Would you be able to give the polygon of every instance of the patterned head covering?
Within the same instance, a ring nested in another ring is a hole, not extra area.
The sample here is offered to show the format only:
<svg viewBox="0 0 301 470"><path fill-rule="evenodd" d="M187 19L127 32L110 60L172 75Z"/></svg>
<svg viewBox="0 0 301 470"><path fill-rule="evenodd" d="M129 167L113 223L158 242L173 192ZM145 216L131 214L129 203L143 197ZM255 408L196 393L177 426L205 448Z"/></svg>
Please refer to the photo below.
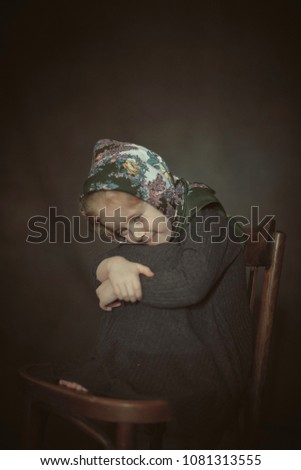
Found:
<svg viewBox="0 0 301 470"><path fill-rule="evenodd" d="M106 139L102 139L97 142L94 147L91 170L84 184L81 200L91 192L103 190L116 190L128 193L137 197L150 204L169 218L185 217L184 227L188 221L192 209L201 209L209 204L217 204L220 210L224 215L224 210L216 197L213 190L203 183L190 183L183 178L172 175L167 165L159 155L144 147L135 144Z"/></svg>

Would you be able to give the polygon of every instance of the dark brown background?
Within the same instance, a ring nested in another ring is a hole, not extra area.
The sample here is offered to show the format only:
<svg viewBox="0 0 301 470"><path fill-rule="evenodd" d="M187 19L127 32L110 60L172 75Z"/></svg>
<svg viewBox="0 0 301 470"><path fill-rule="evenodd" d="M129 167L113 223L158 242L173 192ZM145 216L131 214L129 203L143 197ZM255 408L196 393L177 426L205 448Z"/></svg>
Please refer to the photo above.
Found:
<svg viewBox="0 0 301 470"><path fill-rule="evenodd" d="M1 412L1 429L8 429L3 445L16 447L20 423L21 399L16 370L24 363L82 356L90 351L95 341L99 311L90 274L90 264L100 244L63 244L63 231L58 229L58 243L26 244L27 220L35 214L48 215L48 206L57 206L58 213L71 217L78 214L78 196L89 168L93 143L103 137L136 142L155 150L165 158L174 173L207 183L214 188L229 213L250 217L250 206L259 205L261 215L276 214L278 227L287 233L288 239L272 348L265 405L265 418L267 429L272 425L273 445L292 447L301 441L300 410L301 406L300 355L301 312L300 299L300 161L300 3L296 1L139 1L33 1L8 1L3 16L4 76L5 82L2 187L2 291L2 393L6 403Z"/></svg>

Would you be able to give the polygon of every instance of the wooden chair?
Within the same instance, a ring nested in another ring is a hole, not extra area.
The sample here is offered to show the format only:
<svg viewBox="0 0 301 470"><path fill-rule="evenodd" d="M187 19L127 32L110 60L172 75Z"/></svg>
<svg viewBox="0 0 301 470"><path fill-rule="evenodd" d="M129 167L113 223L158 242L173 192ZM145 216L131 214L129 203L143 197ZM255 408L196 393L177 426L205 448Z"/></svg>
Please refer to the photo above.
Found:
<svg viewBox="0 0 301 470"><path fill-rule="evenodd" d="M67 419L83 431L95 439L102 448L111 449L133 449L135 425L140 424L146 424L151 425L154 431L150 435L150 449L160 449L165 423L173 419L169 403L163 400L125 400L102 397L69 390L58 385L52 384L35 377L31 372L33 366L28 366L20 370L20 375L23 383L25 395L23 443L25 448L38 448L42 445L43 433L47 413L51 411ZM245 231L250 237L246 243L244 251L246 264L249 274L248 286L251 310L257 320L252 376L244 409L243 434L242 446L251 449L255 444L260 421L260 412L264 385L268 361L268 356L274 315L279 285L281 268L285 243L285 235L281 232L275 232L275 225L273 220L268 226ZM113 440L97 427L96 422L116 423L116 434ZM259 296L260 302L259 310L255 313L258 272L261 267L263 271L263 280ZM265 239L266 229L269 234L269 240Z"/></svg>
<svg viewBox="0 0 301 470"><path fill-rule="evenodd" d="M248 290L251 312L253 316L255 325L255 344L254 348L252 372L244 409L244 420L242 434L242 442L245 448L254 448L258 442L258 432L260 427L261 407L264 387L268 363L268 359L275 311L279 288L281 271L286 237L284 233L279 231L275 231L275 221L274 219L264 227L259 226L252 230L248 229L246 231L250 238L246 243L244 253L246 265L249 272L248 285ZM262 270L262 281L260 287L258 284L260 270Z"/></svg>

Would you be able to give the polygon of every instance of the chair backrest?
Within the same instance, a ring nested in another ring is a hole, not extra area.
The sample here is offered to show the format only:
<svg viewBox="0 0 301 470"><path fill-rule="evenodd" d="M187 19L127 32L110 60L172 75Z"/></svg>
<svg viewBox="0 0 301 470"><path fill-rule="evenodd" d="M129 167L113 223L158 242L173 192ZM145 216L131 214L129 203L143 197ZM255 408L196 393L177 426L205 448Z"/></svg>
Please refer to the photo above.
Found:
<svg viewBox="0 0 301 470"><path fill-rule="evenodd" d="M285 245L285 235L283 232L275 231L275 220L273 219L268 224L254 228L248 228L244 231L249 237L245 244L244 253L246 265L249 272L248 283L248 291L251 311L256 322L255 331L255 341L252 372L246 410L245 441L251 447L255 444L260 421L260 414L265 380L266 376L274 315L279 287L282 263ZM261 278L259 270L263 271ZM258 282L259 277L263 282Z"/></svg>

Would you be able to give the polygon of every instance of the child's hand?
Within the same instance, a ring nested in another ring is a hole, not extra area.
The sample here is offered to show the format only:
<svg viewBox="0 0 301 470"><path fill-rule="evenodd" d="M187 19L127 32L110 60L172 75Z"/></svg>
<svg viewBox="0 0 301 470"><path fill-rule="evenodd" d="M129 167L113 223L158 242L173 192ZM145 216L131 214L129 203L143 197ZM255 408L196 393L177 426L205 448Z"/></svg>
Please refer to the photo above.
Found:
<svg viewBox="0 0 301 470"><path fill-rule="evenodd" d="M112 311L113 308L121 305L121 303L118 299L114 291L111 281L108 279L105 281L96 289L96 293L99 299L99 304L101 309L107 311Z"/></svg>
<svg viewBox="0 0 301 470"><path fill-rule="evenodd" d="M131 262L122 257L117 256L106 259L102 262L97 269L97 277L102 281L104 277L110 280L115 293L118 299L128 301L135 302L142 298L142 293L139 275L143 274L148 277L152 277L154 274L149 267L138 263Z"/></svg>
<svg viewBox="0 0 301 470"><path fill-rule="evenodd" d="M79 384L75 382L68 381L63 379L60 379L59 381L59 385L66 387L72 390L75 390L81 392L87 393L88 391L86 388Z"/></svg>

